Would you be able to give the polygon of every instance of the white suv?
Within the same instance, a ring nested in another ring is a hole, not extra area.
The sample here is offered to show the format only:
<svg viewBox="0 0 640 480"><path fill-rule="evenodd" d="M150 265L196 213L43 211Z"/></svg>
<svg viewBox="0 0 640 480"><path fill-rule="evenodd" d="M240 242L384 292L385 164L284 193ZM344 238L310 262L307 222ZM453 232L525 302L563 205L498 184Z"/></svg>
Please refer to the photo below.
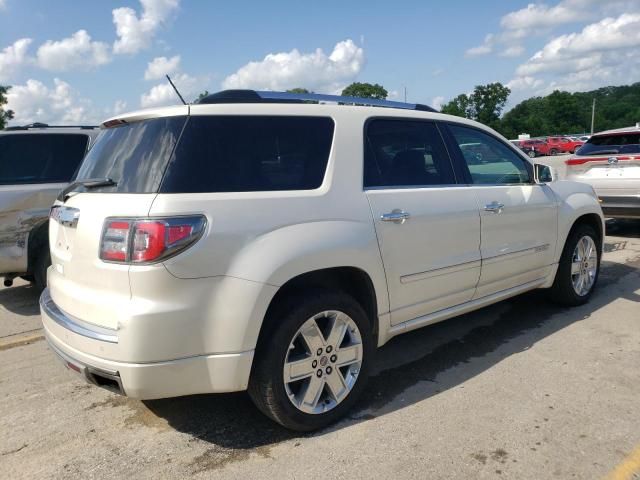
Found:
<svg viewBox="0 0 640 480"><path fill-rule="evenodd" d="M211 392L248 391L260 410L289 429L310 430L324 426L345 414L363 390L375 349L396 335L479 308L532 289L549 288L554 299L570 306L587 302L597 279L604 232L601 208L591 186L572 182L544 183L547 167L535 166L503 137L476 122L437 113L425 106L353 98L231 90L209 96L198 104L131 113L108 121L77 175L84 180L65 190L52 210L50 228L52 266L40 306L48 343L67 366L95 384L141 400Z"/></svg>

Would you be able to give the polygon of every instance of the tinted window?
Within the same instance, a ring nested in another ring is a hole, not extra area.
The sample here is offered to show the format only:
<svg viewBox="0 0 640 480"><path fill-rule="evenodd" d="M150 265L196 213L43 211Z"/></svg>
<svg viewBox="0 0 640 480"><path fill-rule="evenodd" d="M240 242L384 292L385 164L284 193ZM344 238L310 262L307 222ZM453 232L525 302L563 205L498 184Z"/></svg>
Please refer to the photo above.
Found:
<svg viewBox="0 0 640 480"><path fill-rule="evenodd" d="M592 137L576 152L580 155L617 154L635 154L640 153L640 133L633 133L597 136Z"/></svg>
<svg viewBox="0 0 640 480"><path fill-rule="evenodd" d="M267 191L316 189L322 184L331 148L334 126L333 120L329 118L313 117L260 116L193 116L189 120L165 175L161 189L165 193Z"/></svg>
<svg viewBox="0 0 640 480"><path fill-rule="evenodd" d="M146 193L157 192L166 166L185 122L187 118L183 116L147 120L123 125L102 130L78 172L77 179L109 178L117 182L117 186L97 188L91 191L102 191L130 193Z"/></svg>
<svg viewBox="0 0 640 480"><path fill-rule="evenodd" d="M453 184L455 181L451 164L438 129L433 122L402 120L377 119L369 122L366 130L364 168L364 187L373 187L423 186Z"/></svg>
<svg viewBox="0 0 640 480"><path fill-rule="evenodd" d="M450 129L469 170L472 182L476 184L515 184L530 183L530 176L526 165L526 161L504 143L490 135L476 129L457 125L450 125Z"/></svg>
<svg viewBox="0 0 640 480"><path fill-rule="evenodd" d="M58 183L68 182L74 174L86 151L88 139L88 135L60 134L41 134L10 134L0 135L0 184Z"/></svg>

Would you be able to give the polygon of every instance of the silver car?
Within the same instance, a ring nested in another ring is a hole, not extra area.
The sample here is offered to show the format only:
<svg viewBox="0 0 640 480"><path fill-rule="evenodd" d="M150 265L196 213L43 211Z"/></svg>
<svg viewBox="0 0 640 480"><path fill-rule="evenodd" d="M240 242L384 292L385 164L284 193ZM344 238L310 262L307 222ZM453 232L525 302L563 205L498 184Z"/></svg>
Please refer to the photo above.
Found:
<svg viewBox="0 0 640 480"><path fill-rule="evenodd" d="M619 218L640 218L640 122L633 127L607 131L595 134L567 161L567 179L588 183L593 186L600 200L603 211L606 217Z"/></svg>
<svg viewBox="0 0 640 480"><path fill-rule="evenodd" d="M38 123L20 127L11 127L0 131L0 277L4 277L4 286L11 286L14 278L22 277L43 288L46 282L46 270L50 264L48 233L48 218L49 210L57 195L72 179L99 129L93 126L55 127Z"/></svg>

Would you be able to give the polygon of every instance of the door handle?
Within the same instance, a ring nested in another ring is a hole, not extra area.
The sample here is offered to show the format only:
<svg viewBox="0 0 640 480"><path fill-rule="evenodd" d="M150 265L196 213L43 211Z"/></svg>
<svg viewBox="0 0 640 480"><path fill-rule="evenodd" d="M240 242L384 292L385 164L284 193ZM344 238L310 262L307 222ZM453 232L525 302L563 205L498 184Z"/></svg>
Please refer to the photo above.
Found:
<svg viewBox="0 0 640 480"><path fill-rule="evenodd" d="M402 224L408 219L410 218L410 214L400 209L394 209L392 212L383 214L381 216L381 220L385 222L391 222L395 223Z"/></svg>
<svg viewBox="0 0 640 480"><path fill-rule="evenodd" d="M492 203L485 205L484 210L489 212L496 213L502 213L502 209L504 208L504 204L500 203L496 201L493 201Z"/></svg>

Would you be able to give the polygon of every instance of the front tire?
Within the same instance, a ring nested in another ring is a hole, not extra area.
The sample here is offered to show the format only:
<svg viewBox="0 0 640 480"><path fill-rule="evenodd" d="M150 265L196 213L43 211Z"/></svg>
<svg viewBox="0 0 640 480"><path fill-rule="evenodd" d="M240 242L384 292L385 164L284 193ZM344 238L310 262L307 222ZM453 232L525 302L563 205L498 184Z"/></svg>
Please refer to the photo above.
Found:
<svg viewBox="0 0 640 480"><path fill-rule="evenodd" d="M585 225L578 225L571 232L565 244L553 285L550 290L552 300L564 306L578 306L587 302L593 291L599 274L601 250L598 236L592 227Z"/></svg>
<svg viewBox="0 0 640 480"><path fill-rule="evenodd" d="M289 299L272 313L257 349L248 391L255 405L266 415L286 428L298 431L310 431L322 428L338 420L352 407L365 386L374 349L371 325L361 305L345 293L320 290Z"/></svg>

